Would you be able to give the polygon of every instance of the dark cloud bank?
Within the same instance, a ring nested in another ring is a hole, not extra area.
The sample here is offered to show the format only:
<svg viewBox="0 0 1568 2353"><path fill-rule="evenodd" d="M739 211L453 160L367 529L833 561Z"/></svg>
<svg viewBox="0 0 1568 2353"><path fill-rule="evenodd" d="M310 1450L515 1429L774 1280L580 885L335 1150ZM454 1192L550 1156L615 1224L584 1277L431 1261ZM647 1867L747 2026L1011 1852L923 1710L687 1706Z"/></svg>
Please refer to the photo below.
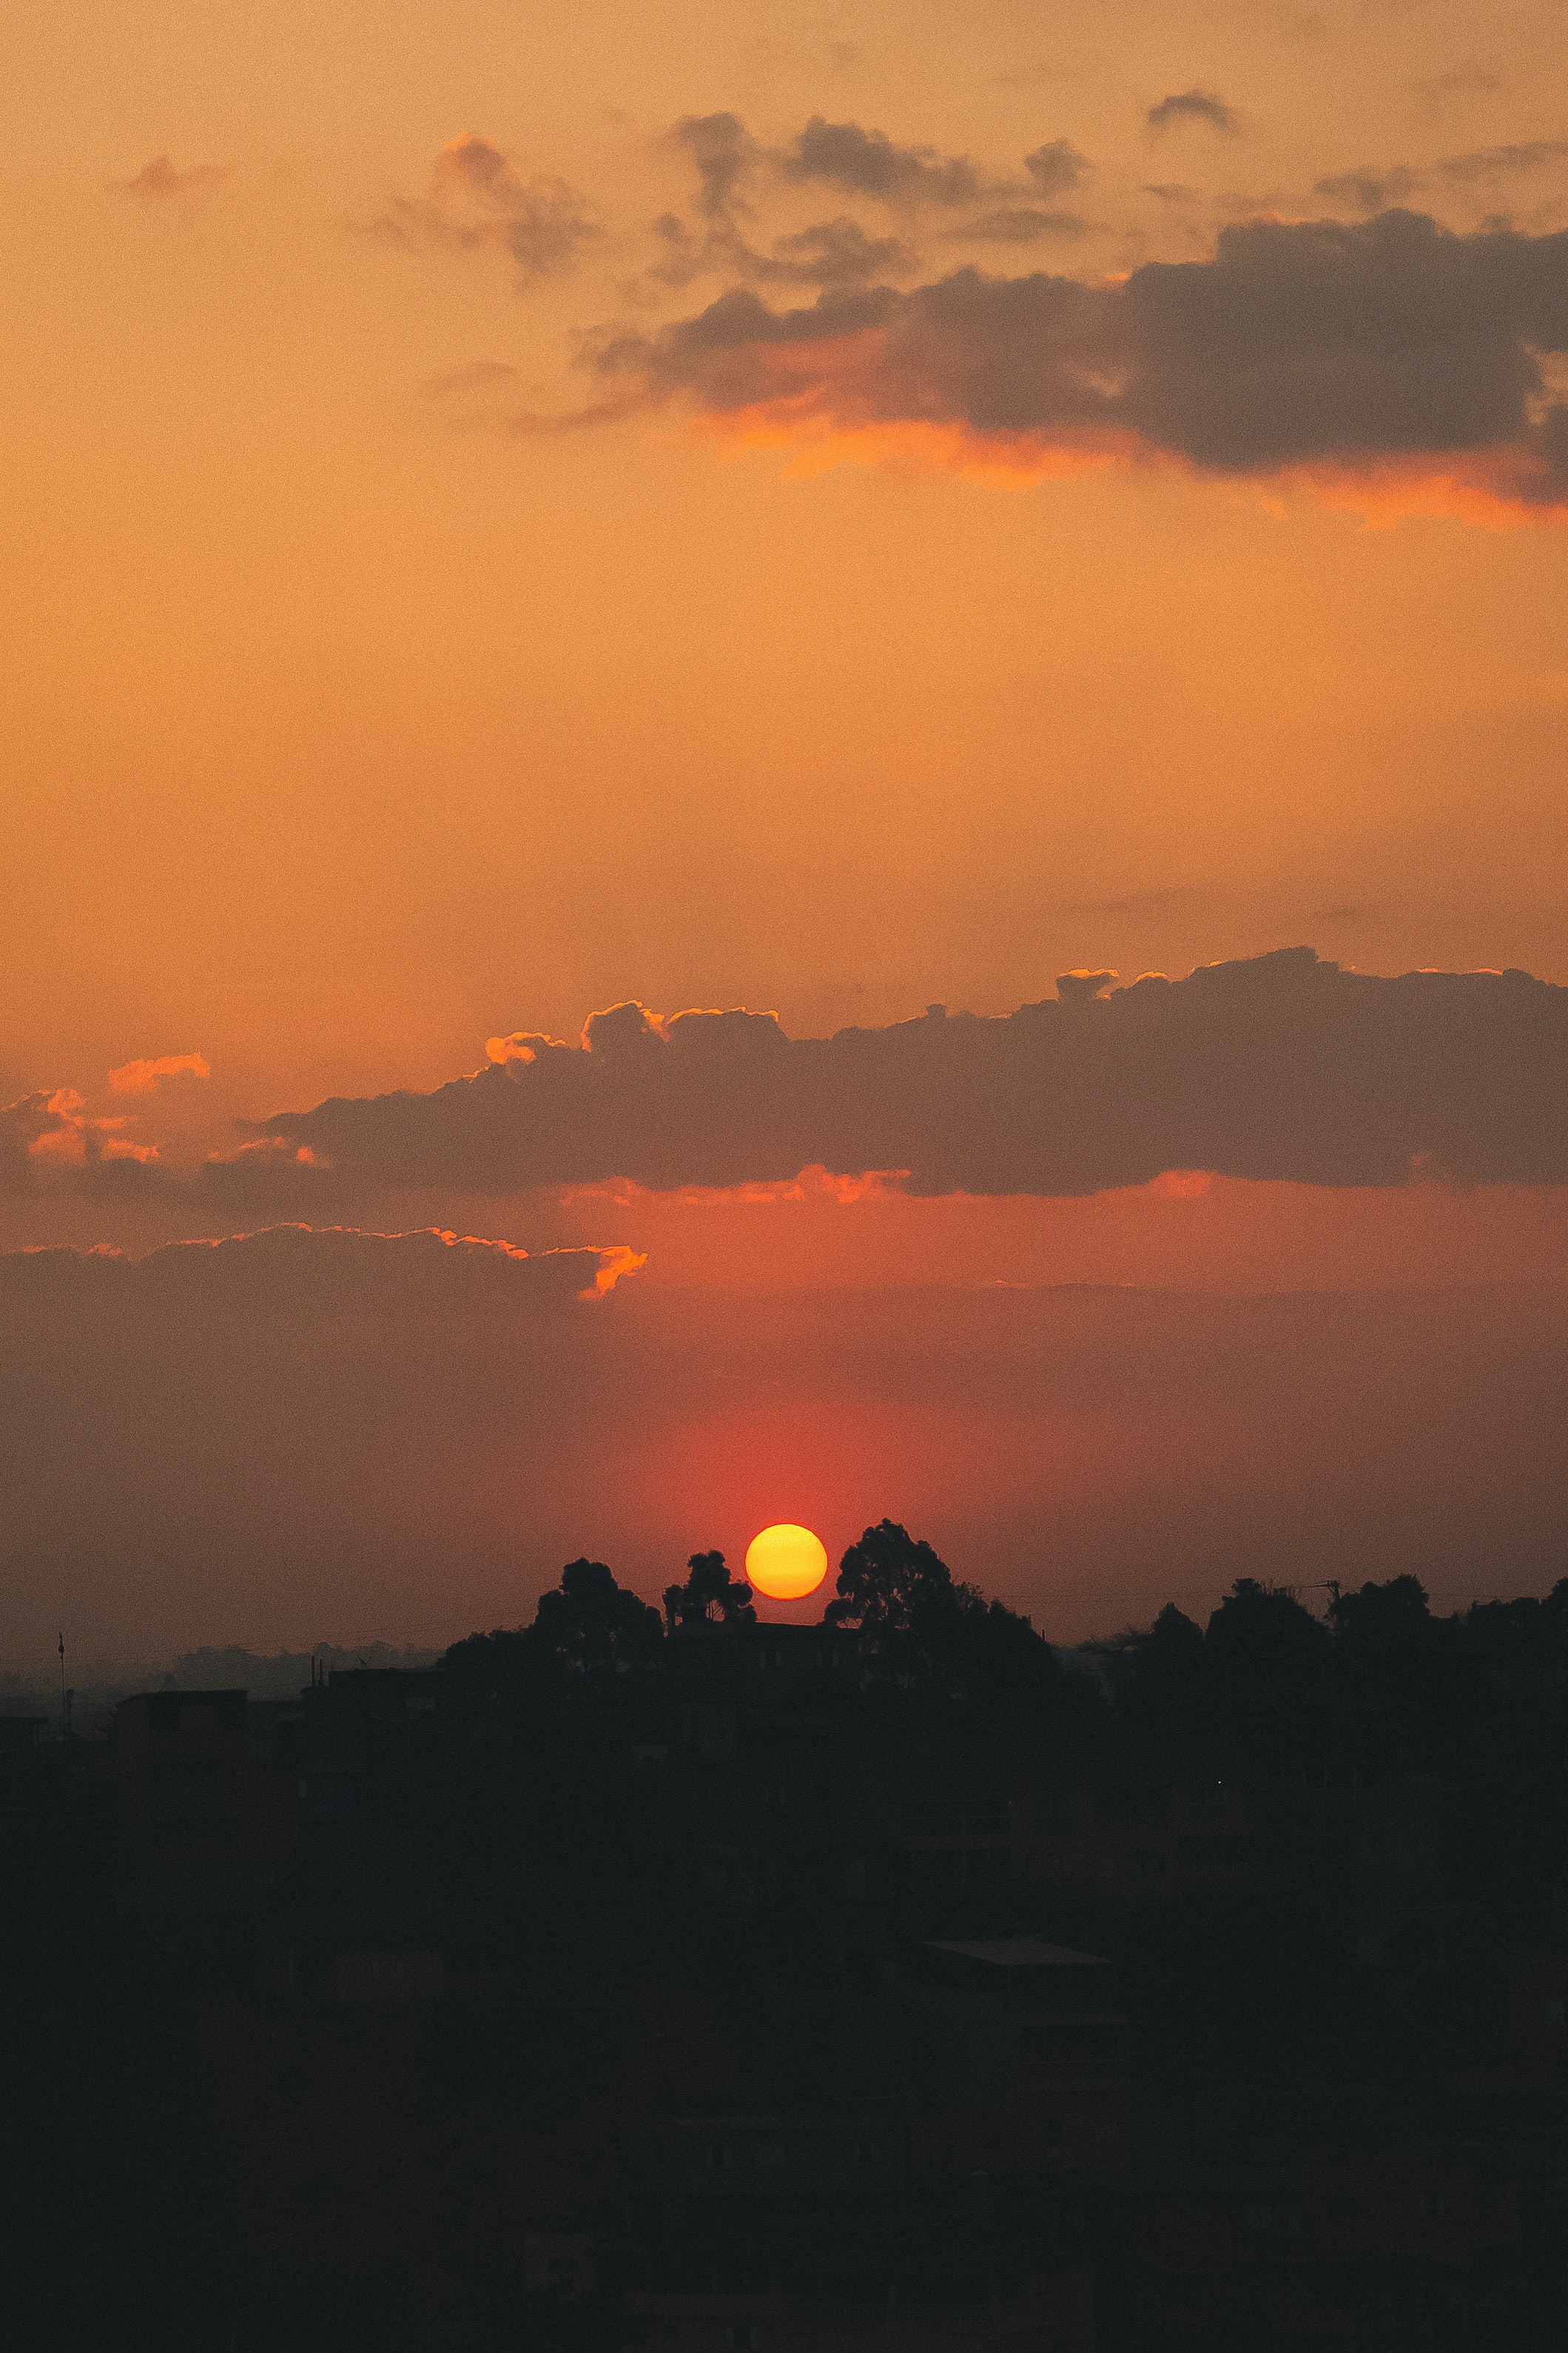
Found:
<svg viewBox="0 0 1568 2353"><path fill-rule="evenodd" d="M637 385L649 402L679 396L718 417L762 409L848 427L946 425L996 440L1025 437L1084 449L1146 448L1215 471L1247 474L1334 464L1354 468L1485 452L1497 493L1542 507L1568 501L1568 405L1551 399L1540 359L1568 350L1568 231L1535 237L1501 227L1455 235L1424 214L1392 209L1366 222L1256 220L1223 229L1211 260L1144 264L1122 281L1091 283L1045 272L999 279L968 269L908 291L826 292L809 308L773 312L748 288L733 288L701 312L655 333L610 339L595 362L604 375Z"/></svg>
<svg viewBox="0 0 1568 2353"><path fill-rule="evenodd" d="M524 1033L492 1044L492 1066L429 1093L334 1101L265 1123L269 1143L252 1159L303 1188L319 1174L297 1163L301 1148L331 1166L333 1180L489 1192L621 1177L660 1188L783 1179L816 1162L837 1173L904 1169L915 1192L1079 1194L1145 1182L1171 1168L1339 1186L1393 1186L1424 1172L1464 1184L1568 1182L1568 991L1520 972L1370 976L1342 969L1303 948L1117 988L1110 975L1065 976L1058 997L996 1018L931 1012L882 1030L848 1029L827 1039L790 1040L773 1014L690 1012L659 1024L635 1004L593 1017L578 1047Z"/></svg>
<svg viewBox="0 0 1568 2353"><path fill-rule="evenodd" d="M281 1311L340 1326L365 1314L417 1314L437 1302L444 1312L454 1300L500 1302L510 1314L541 1314L602 1293L641 1261L626 1250L565 1249L531 1254L511 1244L432 1229L399 1234L289 1225L217 1240L171 1243L140 1259L104 1250L46 1249L0 1254L0 1314L24 1320L40 1304L47 1314L80 1313L102 1334L146 1317L190 1316L197 1328L258 1309Z"/></svg>
<svg viewBox="0 0 1568 2353"><path fill-rule="evenodd" d="M593 1433L615 1305L593 1297L602 1275L639 1262L629 1253L575 1250L527 1255L501 1242L282 1227L222 1241L172 1244L142 1259L58 1249L0 1255L0 1578L8 1619L7 1664L17 1663L18 1628L66 1622L79 1652L264 1632L377 1629L393 1616L412 1631L443 1609L442 1581L457 1561L471 1576L500 1548L542 1542L541 1579L591 1472L592 1444L559 1476L567 1430Z"/></svg>

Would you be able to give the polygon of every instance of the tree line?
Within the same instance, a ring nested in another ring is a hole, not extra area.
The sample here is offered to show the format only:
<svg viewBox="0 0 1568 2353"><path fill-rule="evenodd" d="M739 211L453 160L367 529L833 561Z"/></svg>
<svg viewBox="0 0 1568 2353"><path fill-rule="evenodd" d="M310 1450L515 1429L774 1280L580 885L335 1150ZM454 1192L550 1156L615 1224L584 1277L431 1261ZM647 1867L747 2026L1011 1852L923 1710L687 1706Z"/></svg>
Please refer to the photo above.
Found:
<svg viewBox="0 0 1568 2353"><path fill-rule="evenodd" d="M1149 1626L1063 1653L1047 1642L1029 1619L956 1577L930 1545L886 1518L867 1529L844 1553L823 1621L858 1663L860 1686L897 1690L910 1702L983 1709L1001 1722L1068 1735L1082 1760L1136 1773L1260 1771L1491 1769L1568 1709L1568 1577L1544 1596L1490 1600L1439 1616L1416 1576L1351 1586L1329 1581L1321 1615L1293 1588L1247 1576L1237 1579L1203 1625L1169 1603ZM626 1674L644 1683L669 1656L670 1637L700 1627L737 1630L758 1623L753 1592L716 1549L691 1555L684 1579L666 1588L661 1609L620 1585L606 1564L580 1557L540 1599L531 1625L471 1635L447 1651L443 1664L457 1685L522 1700L605 1691Z"/></svg>

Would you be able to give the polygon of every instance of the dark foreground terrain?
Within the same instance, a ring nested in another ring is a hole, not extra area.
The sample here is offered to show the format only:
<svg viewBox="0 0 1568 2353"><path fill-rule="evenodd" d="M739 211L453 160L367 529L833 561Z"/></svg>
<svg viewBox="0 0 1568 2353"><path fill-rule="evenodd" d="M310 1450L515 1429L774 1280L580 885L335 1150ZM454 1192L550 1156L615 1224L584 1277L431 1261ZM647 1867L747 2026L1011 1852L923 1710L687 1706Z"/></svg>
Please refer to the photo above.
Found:
<svg viewBox="0 0 1568 2353"><path fill-rule="evenodd" d="M1258 2348L1558 2348L1568 2294L1568 1589L1435 1620L1413 1578L1334 1595L1325 1621L1289 1594L1244 1581L1201 1630L1173 1610L1121 1642L1061 1655L886 1522L850 1550L825 1626L767 1626L711 1554L652 1611L594 1563L573 1563L529 1630L472 1637L430 1670L335 1671L289 1700L170 1690L127 1700L105 1738L60 1740L58 1724L0 1718L0 2043L5 2069L1 2337L19 2346L431 2348L681 2347L690 2353Z"/></svg>

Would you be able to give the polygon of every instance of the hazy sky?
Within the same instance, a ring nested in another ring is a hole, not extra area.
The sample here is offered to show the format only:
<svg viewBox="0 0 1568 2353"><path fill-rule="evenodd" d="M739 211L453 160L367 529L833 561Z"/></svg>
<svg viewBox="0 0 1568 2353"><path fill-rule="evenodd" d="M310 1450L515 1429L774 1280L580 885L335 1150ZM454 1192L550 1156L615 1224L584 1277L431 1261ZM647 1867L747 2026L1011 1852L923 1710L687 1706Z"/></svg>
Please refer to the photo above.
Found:
<svg viewBox="0 0 1568 2353"><path fill-rule="evenodd" d="M552 1304L544 1339L518 1293L518 1365L466 1421L390 1392L375 1447L331 1380L306 1382L320 1481L299 1473L295 1423L232 1468L237 1420L204 1405L199 1511L178 1366L250 1396L277 1254L245 1282L103 1309L56 1258L55 1387L37 1378L42 1272L0 1279L0 1382L17 1407L0 1456L0 1567L24 1650L70 1604L83 1646L406 1633L526 1613L563 1544L662 1585L687 1538L740 1553L757 1516L818 1517L833 1551L883 1511L920 1517L953 1562L1068 1632L1121 1620L1296 1546L1310 1464L1333 1466L1322 1541L1405 1565L1419 1526L1447 1595L1544 1577L1565 1500L1541 1415L1566 1401L1549 1330L1567 1271L1568 903L1568 24L1563 5L1196 6L612 5L20 5L0 28L5 499L0 500L0 1250L154 1247L294 1221L647 1253L604 1297ZM1065 1282L1202 1294L1342 1294L1328 1325L1226 1315L1197 1339L1104 1303L1091 1442L1040 1386ZM1339 1442L1343 1398L1368 1399L1369 1325L1344 1300L1394 1284L1420 1367L1373 1349L1396 1399L1383 1455ZM1302 945L1364 976L1522 968L1537 980L1379 997L1297 963L1194 995L1192 968ZM1414 1504L1464 1364L1455 1287L1490 1284L1452 1509ZM397 1459L397 1572L376 1586L373 1461ZM455 1254L437 1249L424 1305L458 1355L482 1284L439 1304ZM690 1006L776 1013L782 1040L747 1032L662 1026ZM959 1022L1049 1002L1070 971L1109 976L1023 1028ZM484 1074L426 1109L319 1108ZM587 1017L635 999L660 1020L610 1029L576 1052ZM257 1515L273 1478L292 1492L281 1558ZM72 1523L71 1451L97 1461L91 1512ZM1163 1391L1198 1348L1191 1427ZM803 1046L849 1025L881 1036L813 1060Z"/></svg>

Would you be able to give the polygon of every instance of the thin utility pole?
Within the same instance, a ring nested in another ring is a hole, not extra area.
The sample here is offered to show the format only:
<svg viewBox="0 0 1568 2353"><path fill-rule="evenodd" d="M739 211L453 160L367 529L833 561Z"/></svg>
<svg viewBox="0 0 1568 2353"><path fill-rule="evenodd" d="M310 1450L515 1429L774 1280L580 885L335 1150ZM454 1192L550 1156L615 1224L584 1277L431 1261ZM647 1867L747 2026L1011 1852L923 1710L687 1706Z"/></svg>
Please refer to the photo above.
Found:
<svg viewBox="0 0 1568 2353"><path fill-rule="evenodd" d="M59 1631L58 1642L60 1669L62 1746L69 1740L69 1705L66 1684L66 1656L63 1631Z"/></svg>

